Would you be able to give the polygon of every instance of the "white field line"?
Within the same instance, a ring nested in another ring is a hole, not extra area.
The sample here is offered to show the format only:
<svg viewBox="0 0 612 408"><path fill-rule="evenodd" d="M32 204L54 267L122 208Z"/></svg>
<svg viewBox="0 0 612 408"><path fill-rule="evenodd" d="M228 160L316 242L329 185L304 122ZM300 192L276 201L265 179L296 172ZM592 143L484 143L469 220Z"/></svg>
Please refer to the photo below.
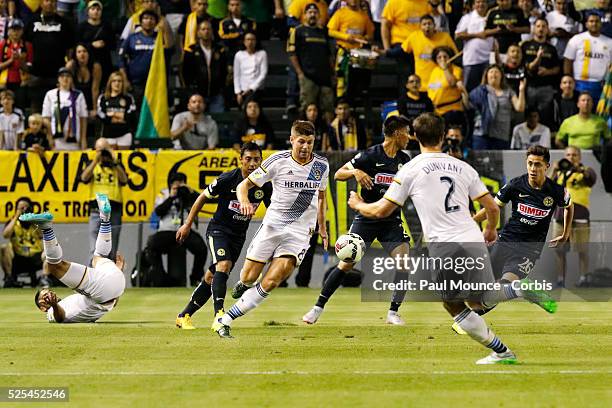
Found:
<svg viewBox="0 0 612 408"><path fill-rule="evenodd" d="M488 375L492 374L511 375L548 375L552 374L567 375L573 375L612 374L612 370L530 370L514 369L510 367L506 370L447 370L443 371L403 370L373 371L344 371L340 372L326 371L285 371L281 370L275 371L208 371L186 372L122 371L94 371L62 372L44 373L45 377L54 376L221 376L230 375L253 376L259 375L266 376L298 375L302 376L319 375L335 375L339 374L366 375L434 375L438 376L451 375L466 375L481 374ZM42 375L37 373L15 372L1 372L0 377L32 376L34 377Z"/></svg>

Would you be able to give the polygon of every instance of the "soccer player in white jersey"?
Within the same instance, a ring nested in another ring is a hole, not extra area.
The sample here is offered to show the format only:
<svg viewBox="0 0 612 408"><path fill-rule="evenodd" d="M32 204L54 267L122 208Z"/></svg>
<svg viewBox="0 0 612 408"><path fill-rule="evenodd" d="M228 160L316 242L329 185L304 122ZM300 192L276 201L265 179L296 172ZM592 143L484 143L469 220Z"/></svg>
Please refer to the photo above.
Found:
<svg viewBox="0 0 612 408"><path fill-rule="evenodd" d="M110 203L106 195L100 194L96 196L100 210L101 223L97 239L91 267L76 263L63 260L63 252L54 233L52 226L53 217L50 213L34 214L24 214L20 216L20 220L34 223L42 230L44 250L48 272L77 293L71 295L63 299L59 299L55 293L49 289L40 289L35 296L35 304L42 311L46 313L49 322L66 323L82 323L95 322L115 307L125 288L125 278L122 270L124 263L123 257L118 253L116 263L108 258L112 247L110 218L111 214Z"/></svg>
<svg viewBox="0 0 612 408"><path fill-rule="evenodd" d="M430 257L434 248L443 248L444 243L470 243L475 246L482 245L482 253L486 253L485 242L494 242L497 238L496 226L499 218L499 209L475 170L469 164L441 152L444 135L444 120L435 114L425 113L416 118L413 123L414 132L420 144L421 154L402 167L384 197L375 203L365 203L357 193L351 192L349 206L369 218L385 218L399 207L410 197L420 218L424 233L430 244ZM464 297L443 297L444 307L453 317L455 322L476 341L493 350L490 355L477 361L477 364L516 363L516 356L487 326L483 318L470 309L479 309L523 295L528 298L527 293L506 285L499 290L468 294ZM486 211L488 224L482 233L471 217L468 206L469 200L477 200ZM485 267L478 277L481 282L492 283L494 279L488 258L485 258Z"/></svg>
<svg viewBox="0 0 612 408"><path fill-rule="evenodd" d="M328 241L325 218L326 206L326 194L329 172L329 166L326 158L313 153L315 134L314 125L307 121L295 121L292 126L290 138L291 150L278 152L268 158L237 187L237 196L240 203L242 215L253 216L253 208L248 198L248 191L252 188L259 187L271 180L273 187L271 205L267 210L261 225L254 237L247 251L245 263L241 272L241 279L234 288L233 297L241 297L222 317L218 318L213 327L220 337L231 338L230 326L235 319L242 316L262 303L272 290L289 277L294 268L299 265L309 247L310 238L318 222L318 230L326 250ZM254 284L268 261L271 265L260 283Z"/></svg>

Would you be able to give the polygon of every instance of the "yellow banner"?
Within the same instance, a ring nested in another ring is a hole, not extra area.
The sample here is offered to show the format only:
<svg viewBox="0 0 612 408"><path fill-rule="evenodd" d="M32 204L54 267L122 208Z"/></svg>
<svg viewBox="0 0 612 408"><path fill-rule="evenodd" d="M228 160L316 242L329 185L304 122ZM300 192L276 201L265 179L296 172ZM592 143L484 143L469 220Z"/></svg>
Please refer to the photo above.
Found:
<svg viewBox="0 0 612 408"><path fill-rule="evenodd" d="M0 151L0 222L5 222L13 216L15 209L15 201L21 197L29 197L34 203L34 212L47 211L53 213L57 222L64 223L78 223L87 222L89 214L89 202L92 196L91 185L80 182L80 175L95 155L95 151L59 152L47 152L42 156L29 152ZM156 155L147 150L114 152L124 167L129 179L128 184L122 188L123 202L123 222L147 221L152 210L154 195L153 184L155 160Z"/></svg>
<svg viewBox="0 0 612 408"><path fill-rule="evenodd" d="M171 175L178 172L184 173L187 177L187 184L192 188L199 193L209 184L213 182L221 173L234 169L240 165L240 156L238 152L234 150L200 151L164 151L157 153L157 160L155 168L155 196L159 195L168 188L168 181ZM212 216L216 210L216 203L206 203L200 213L200 217L208 218ZM254 217L263 217L265 210L264 205L259 207ZM263 151L263 158L265 159L276 151Z"/></svg>

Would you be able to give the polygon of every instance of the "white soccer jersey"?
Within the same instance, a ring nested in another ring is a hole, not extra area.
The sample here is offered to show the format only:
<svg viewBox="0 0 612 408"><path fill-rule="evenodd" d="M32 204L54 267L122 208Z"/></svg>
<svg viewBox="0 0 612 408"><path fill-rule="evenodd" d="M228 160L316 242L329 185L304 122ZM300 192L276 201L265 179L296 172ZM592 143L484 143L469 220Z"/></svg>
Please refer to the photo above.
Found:
<svg viewBox="0 0 612 408"><path fill-rule="evenodd" d="M90 323L96 321L113 309L113 308L117 301L112 301L107 304L103 305L96 302L90 298L81 294L73 294L61 300L58 304L61 306L65 313L65 320L61 323ZM55 322L53 312L53 308L50 308L47 313L47 318L49 322Z"/></svg>
<svg viewBox="0 0 612 408"><path fill-rule="evenodd" d="M565 50L564 57L573 61L573 68L574 78L577 80L589 81L594 82L603 80L608 71L609 65L612 60L612 39L602 35L594 37L588 31L573 36L569 41Z"/></svg>
<svg viewBox="0 0 612 408"><path fill-rule="evenodd" d="M0 130L3 134L4 138L4 145L0 147L1 150L15 150L17 135L24 132L24 119L23 115L17 112L13 112L9 114L2 112L0 115Z"/></svg>
<svg viewBox="0 0 612 408"><path fill-rule="evenodd" d="M268 181L272 181L273 189L270 206L267 210L263 221L265 225L278 229L289 228L293 231L306 234L313 232L317 221L318 193L326 190L328 181L329 171L328 161L325 157L315 154L309 163L302 165L293 159L290 151L283 151L274 154L264 161L261 166L248 176L249 180L259 187Z"/></svg>
<svg viewBox="0 0 612 408"><path fill-rule="evenodd" d="M476 171L467 163L440 152L441 153L423 153L417 156L401 168L389 189L384 197L397 205L403 205L409 196L413 202L422 225L423 231L429 242L484 242L483 236L477 225L472 219L469 209L469 200L479 198L489 193Z"/></svg>

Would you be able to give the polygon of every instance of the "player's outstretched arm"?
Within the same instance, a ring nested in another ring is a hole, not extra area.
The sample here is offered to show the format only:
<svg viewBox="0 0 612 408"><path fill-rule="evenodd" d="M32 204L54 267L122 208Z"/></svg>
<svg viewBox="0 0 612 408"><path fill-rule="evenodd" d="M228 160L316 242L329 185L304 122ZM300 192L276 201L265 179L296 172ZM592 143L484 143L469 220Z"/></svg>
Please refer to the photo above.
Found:
<svg viewBox="0 0 612 408"><path fill-rule="evenodd" d="M573 219L574 211L574 206L573 202L564 209L564 223L563 232L561 236L556 237L550 241L549 246L552 247L556 247L560 243L568 241L570 237Z"/></svg>
<svg viewBox="0 0 612 408"><path fill-rule="evenodd" d="M248 193L250 189L256 186L253 182L246 178L237 186L236 191L237 198L240 203L240 207L242 215L248 216L252 216L254 213L253 207L250 202L248 197Z"/></svg>
<svg viewBox="0 0 612 408"><path fill-rule="evenodd" d="M182 243L188 236L190 234L192 225L201 209L206 201L205 189L198 197L192 206L185 222L177 231L176 238L176 242Z"/></svg>
<svg viewBox="0 0 612 408"><path fill-rule="evenodd" d="M319 191L318 200L317 220L319 228L318 227L318 232L322 239L323 243L324 250L327 250L328 246L328 235L326 227L326 213L327 209L326 202L326 191Z"/></svg>
<svg viewBox="0 0 612 408"><path fill-rule="evenodd" d="M366 203L358 193L351 191L348 203L351 208L366 217L376 219L385 218L391 215L396 210L398 206L394 203L385 198L383 198L373 203Z"/></svg>
<svg viewBox="0 0 612 408"><path fill-rule="evenodd" d="M499 207L491 195L488 193L477 199L483 208L486 215L487 224L483 232L484 240L488 243L494 243L497 239L497 232L496 228L499 221L500 211ZM476 216L473 218L476 219Z"/></svg>

